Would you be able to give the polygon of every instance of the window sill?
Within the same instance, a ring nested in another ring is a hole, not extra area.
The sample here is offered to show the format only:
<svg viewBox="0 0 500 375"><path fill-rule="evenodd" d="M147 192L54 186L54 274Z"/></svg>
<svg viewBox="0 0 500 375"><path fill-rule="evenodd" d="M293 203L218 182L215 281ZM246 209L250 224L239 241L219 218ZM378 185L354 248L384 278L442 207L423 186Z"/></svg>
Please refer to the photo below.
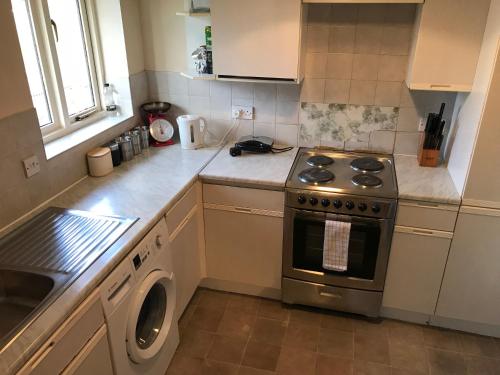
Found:
<svg viewBox="0 0 500 375"><path fill-rule="evenodd" d="M115 116L108 116L99 119L93 123L55 140L48 142L44 144L47 161L79 145L113 127L116 126L133 117L131 114L122 114Z"/></svg>

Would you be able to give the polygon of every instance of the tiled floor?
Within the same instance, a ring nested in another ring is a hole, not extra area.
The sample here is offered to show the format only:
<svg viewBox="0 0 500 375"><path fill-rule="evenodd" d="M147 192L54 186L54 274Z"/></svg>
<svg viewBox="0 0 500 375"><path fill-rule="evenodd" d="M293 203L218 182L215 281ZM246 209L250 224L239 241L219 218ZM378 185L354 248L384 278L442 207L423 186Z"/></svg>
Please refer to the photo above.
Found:
<svg viewBox="0 0 500 375"><path fill-rule="evenodd" d="M273 374L302 375L315 374L342 375L346 374L361 375L473 374L483 375L500 374L500 340L410 324L389 320L374 323L353 316L337 314L321 310L289 307L275 301L240 295L199 289L180 320L181 342L167 374L206 375L268 375Z"/></svg>

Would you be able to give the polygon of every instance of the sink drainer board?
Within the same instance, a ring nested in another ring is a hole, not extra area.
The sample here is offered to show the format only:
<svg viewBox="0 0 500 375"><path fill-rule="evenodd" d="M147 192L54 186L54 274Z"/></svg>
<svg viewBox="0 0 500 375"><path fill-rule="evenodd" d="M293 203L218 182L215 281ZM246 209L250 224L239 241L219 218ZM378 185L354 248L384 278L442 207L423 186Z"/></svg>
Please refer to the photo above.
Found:
<svg viewBox="0 0 500 375"><path fill-rule="evenodd" d="M7 267L12 266L18 268L28 267L46 271L70 273L74 273L86 268L118 239L137 219L96 215L88 212L50 207L22 226L0 240L0 267Z"/></svg>
<svg viewBox="0 0 500 375"><path fill-rule="evenodd" d="M50 207L0 240L0 350L10 344L10 339L17 333L29 326L75 279L116 241L137 219L96 215L88 212Z"/></svg>

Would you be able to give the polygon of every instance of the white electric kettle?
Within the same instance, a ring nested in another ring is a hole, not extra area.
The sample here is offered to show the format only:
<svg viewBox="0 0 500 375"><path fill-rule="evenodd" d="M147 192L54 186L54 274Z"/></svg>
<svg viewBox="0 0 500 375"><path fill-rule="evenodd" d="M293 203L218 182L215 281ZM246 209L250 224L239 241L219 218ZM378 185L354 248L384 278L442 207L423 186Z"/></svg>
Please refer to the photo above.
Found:
<svg viewBox="0 0 500 375"><path fill-rule="evenodd" d="M195 149L203 147L205 135L207 131L207 124L206 120L202 117L194 115L183 115L176 118L180 135L181 147L185 149Z"/></svg>

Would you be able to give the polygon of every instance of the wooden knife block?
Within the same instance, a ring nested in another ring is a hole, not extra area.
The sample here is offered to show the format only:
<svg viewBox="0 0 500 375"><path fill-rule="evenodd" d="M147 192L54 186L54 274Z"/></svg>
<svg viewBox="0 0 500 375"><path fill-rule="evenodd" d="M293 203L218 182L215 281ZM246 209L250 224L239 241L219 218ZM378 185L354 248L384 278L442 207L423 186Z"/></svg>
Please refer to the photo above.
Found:
<svg viewBox="0 0 500 375"><path fill-rule="evenodd" d="M425 137L425 133L422 133L419 144L418 153L418 161L420 166L427 167L437 167L439 163L439 158L440 150L436 149L424 149L423 146Z"/></svg>

